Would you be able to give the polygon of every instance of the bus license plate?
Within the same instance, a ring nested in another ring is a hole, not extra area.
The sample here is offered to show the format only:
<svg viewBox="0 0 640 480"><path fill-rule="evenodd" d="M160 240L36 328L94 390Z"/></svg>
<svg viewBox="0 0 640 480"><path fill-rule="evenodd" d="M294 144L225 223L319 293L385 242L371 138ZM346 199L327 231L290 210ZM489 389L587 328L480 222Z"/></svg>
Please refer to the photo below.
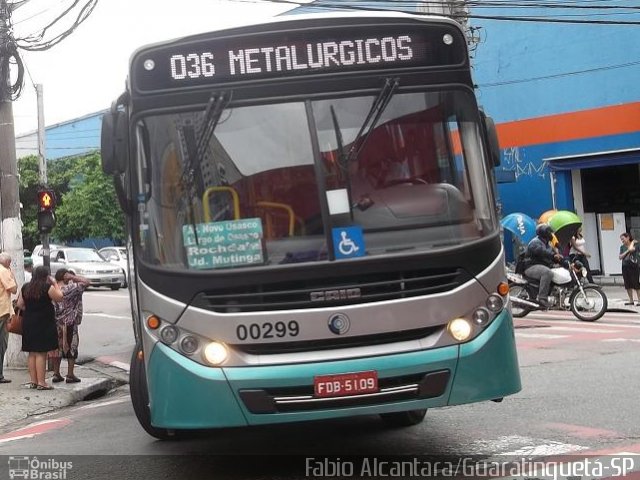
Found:
<svg viewBox="0 0 640 480"><path fill-rule="evenodd" d="M328 375L318 376L314 377L314 397L330 397L355 395L374 392L378 392L378 380L376 371L366 371L344 374Z"/></svg>

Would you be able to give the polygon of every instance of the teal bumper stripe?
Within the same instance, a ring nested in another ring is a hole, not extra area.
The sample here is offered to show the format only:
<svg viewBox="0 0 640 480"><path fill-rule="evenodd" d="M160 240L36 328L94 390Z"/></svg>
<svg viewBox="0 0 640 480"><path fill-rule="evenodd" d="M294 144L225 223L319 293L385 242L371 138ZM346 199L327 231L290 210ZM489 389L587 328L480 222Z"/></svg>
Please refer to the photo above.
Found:
<svg viewBox="0 0 640 480"><path fill-rule="evenodd" d="M449 403L454 405L501 398L507 395L516 393L521 390L521 385L512 317L509 311L505 310L488 326L486 331L473 341L460 346L460 356Z"/></svg>
<svg viewBox="0 0 640 480"><path fill-rule="evenodd" d="M203 366L179 354L162 343L157 343L152 351L147 368L151 417L151 422L155 427L178 429L209 428L225 426L246 426L247 423L221 369Z"/></svg>
<svg viewBox="0 0 640 480"><path fill-rule="evenodd" d="M200 365L161 344L157 344L151 354L148 369L152 422L155 426L167 428L211 428L302 421L428 408L499 398L520 390L520 380L510 313L504 312L476 339L464 345L384 356L303 364L247 367L211 368ZM313 385L313 376L372 370L377 370L379 378L394 377L434 371L448 369L452 375L444 394L437 398L386 403L378 405L343 408L329 408L299 412L263 414L252 414L245 407L238 394L241 389L260 389Z"/></svg>

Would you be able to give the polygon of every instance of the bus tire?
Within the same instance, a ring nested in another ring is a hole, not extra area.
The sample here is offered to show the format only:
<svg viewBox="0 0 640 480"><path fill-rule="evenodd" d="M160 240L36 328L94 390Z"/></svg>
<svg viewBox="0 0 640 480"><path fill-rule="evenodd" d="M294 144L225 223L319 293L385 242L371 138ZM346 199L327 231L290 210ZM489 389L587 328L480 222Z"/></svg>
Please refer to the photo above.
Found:
<svg viewBox="0 0 640 480"><path fill-rule="evenodd" d="M134 349L130 364L130 394L133 407L136 416L143 429L150 435L161 440L171 440L177 438L175 431L159 428L152 426L150 419L149 401L144 360L138 357L138 352L141 351L141 347L137 345Z"/></svg>
<svg viewBox="0 0 640 480"><path fill-rule="evenodd" d="M416 425L420 423L424 420L427 410L428 409L421 409L417 410L414 410L399 412L380 414L382 420L388 427L406 427Z"/></svg>

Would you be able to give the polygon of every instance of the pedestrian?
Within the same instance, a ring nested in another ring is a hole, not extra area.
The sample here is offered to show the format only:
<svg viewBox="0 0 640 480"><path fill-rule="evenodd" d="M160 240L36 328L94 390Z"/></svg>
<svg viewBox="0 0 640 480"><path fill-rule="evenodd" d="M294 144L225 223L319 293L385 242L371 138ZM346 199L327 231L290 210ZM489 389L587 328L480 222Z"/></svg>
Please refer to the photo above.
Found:
<svg viewBox="0 0 640 480"><path fill-rule="evenodd" d="M32 277L33 269L33 261L31 257L25 257L24 260L24 279L25 283L30 282Z"/></svg>
<svg viewBox="0 0 640 480"><path fill-rule="evenodd" d="M587 272L587 279L589 283L594 283L588 260L591 256L586 249L586 240L582 233L582 227L580 227L570 241L571 247L569 253L570 262L575 262L576 260L582 263Z"/></svg>
<svg viewBox="0 0 640 480"><path fill-rule="evenodd" d="M63 381L60 369L62 358L67 360L67 367L66 383L76 383L81 381L74 373L75 362L77 358L79 341L78 330L81 323L83 314L82 295L91 282L88 278L76 275L64 268L60 268L55 275L55 279L63 294L63 300L54 304L58 339L58 349L50 354L53 364L54 374L51 380L55 383Z"/></svg>
<svg viewBox="0 0 640 480"><path fill-rule="evenodd" d="M640 267L638 264L638 252L636 251L637 241L628 233L623 233L620 237L622 244L619 251L619 258L622 262L622 274L624 283L624 287L627 292L629 300L625 305L634 305L633 292L635 290L638 302L637 305L640 305Z"/></svg>
<svg viewBox="0 0 640 480"><path fill-rule="evenodd" d="M32 280L24 285L18 298L17 306L24 310L22 344L22 351L28 352L28 366L30 378L29 388L41 390L49 390L54 389L46 383L45 378L47 352L56 349L58 345L54 306L53 301L57 302L63 300L63 294L54 278L50 274L49 268L45 266L38 266L34 271Z"/></svg>
<svg viewBox="0 0 640 480"><path fill-rule="evenodd" d="M5 378L3 372L4 358L8 345L8 332L6 328L6 324L11 316L12 308L11 295L17 293L17 284L14 275L10 268L11 262L11 256L4 252L0 254L0 384L10 383L12 380Z"/></svg>

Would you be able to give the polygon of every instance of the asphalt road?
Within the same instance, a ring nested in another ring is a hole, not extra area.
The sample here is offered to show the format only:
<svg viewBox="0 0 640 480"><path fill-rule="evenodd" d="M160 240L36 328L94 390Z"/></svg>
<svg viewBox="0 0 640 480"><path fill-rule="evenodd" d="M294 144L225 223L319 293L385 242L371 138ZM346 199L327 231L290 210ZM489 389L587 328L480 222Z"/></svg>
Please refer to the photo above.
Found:
<svg viewBox="0 0 640 480"><path fill-rule="evenodd" d="M124 362L128 362L134 346L134 338L130 303L128 290L124 289L113 291L107 289L91 288L83 295L83 321L79 329L80 343L79 354L81 363L103 357L110 357Z"/></svg>

